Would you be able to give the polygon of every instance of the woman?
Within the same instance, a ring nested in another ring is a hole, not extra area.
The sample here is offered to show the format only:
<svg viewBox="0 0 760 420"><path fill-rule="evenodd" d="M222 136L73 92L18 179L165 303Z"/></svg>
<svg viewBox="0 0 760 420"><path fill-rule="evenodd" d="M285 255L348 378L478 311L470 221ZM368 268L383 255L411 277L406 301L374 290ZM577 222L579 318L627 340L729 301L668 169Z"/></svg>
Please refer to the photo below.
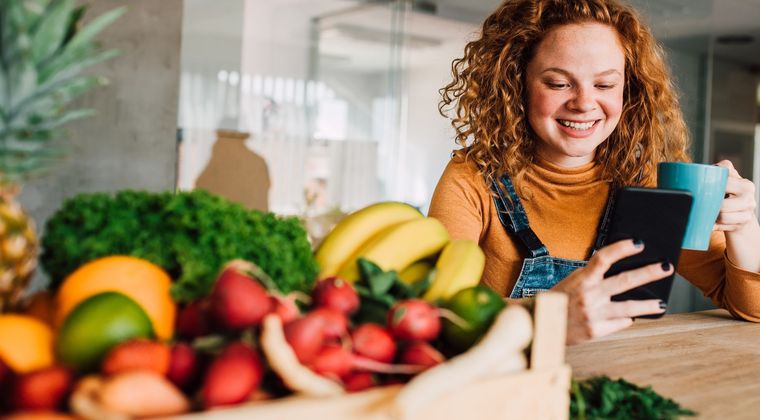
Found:
<svg viewBox="0 0 760 420"><path fill-rule="evenodd" d="M665 312L665 303L655 300L612 302L609 297L670 275L674 268L670 263L655 264L602 280L612 263L641 251L646 244L625 240L603 247L596 243L598 227L611 190L628 185L655 186L657 162L687 160L687 131L659 45L634 11L615 0L507 0L484 22L480 38L467 44L463 58L453 61L453 81L442 89L441 114L452 104L457 112L452 121L460 147L442 175L432 200L429 215L442 220L454 238L476 240L487 255L483 283L512 298L528 297L546 288L565 292L569 298L567 342L573 344L631 326L633 317ZM707 252L683 251L677 270L718 305L729 310L735 317L760 322L760 226L755 215L754 184L740 177L729 161L717 163L730 169L727 193Z"/></svg>

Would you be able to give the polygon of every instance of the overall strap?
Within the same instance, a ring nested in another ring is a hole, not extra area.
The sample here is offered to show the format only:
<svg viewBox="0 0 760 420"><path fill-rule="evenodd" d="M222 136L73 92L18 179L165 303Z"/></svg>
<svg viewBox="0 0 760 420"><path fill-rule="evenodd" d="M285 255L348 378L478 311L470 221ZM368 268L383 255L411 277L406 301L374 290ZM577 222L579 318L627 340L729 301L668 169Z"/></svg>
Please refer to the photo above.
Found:
<svg viewBox="0 0 760 420"><path fill-rule="evenodd" d="M530 227L526 213L516 193L512 182L508 175L504 174L501 178L501 182L504 186L504 191L500 187L496 180L492 181L491 188L495 194L494 201L500 221L507 231L507 232L516 236L530 253L532 258L548 255L548 250Z"/></svg>

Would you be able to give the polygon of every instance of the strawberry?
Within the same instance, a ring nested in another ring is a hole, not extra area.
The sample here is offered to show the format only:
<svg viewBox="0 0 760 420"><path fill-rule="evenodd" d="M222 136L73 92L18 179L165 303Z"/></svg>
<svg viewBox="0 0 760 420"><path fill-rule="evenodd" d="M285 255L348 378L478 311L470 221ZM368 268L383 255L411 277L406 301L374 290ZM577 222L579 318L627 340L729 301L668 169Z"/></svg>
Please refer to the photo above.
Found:
<svg viewBox="0 0 760 420"><path fill-rule="evenodd" d="M348 316L355 312L359 307L359 296L351 284L338 277L330 277L318 282L313 291L313 299L316 307L325 307L333 309L343 313Z"/></svg>
<svg viewBox="0 0 760 420"><path fill-rule="evenodd" d="M261 383L264 371L263 365L257 353L249 346L241 342L235 342L228 345L216 358L209 367L205 376L201 392L202 404L207 408L240 403L248 399L251 393L255 391Z"/></svg>
<svg viewBox="0 0 760 420"><path fill-rule="evenodd" d="M271 311L271 301L265 288L254 278L244 273L232 266L227 266L220 275L209 298L209 309L214 319L224 327L230 329L241 329L259 325L266 314Z"/></svg>
<svg viewBox="0 0 760 420"><path fill-rule="evenodd" d="M170 348L166 345L162 343L141 339L122 342L110 351L102 363L102 372L106 375L112 375L129 371L138 370L148 370L163 375L168 371L170 362L171 352Z"/></svg>
<svg viewBox="0 0 760 420"><path fill-rule="evenodd" d="M185 305L179 312L176 321L176 328L177 334L181 337L191 339L208 334L210 331L207 314L208 306L208 301L204 300L198 300Z"/></svg>
<svg viewBox="0 0 760 420"><path fill-rule="evenodd" d="M179 388L184 390L188 390L194 385L198 370L199 364L199 360L197 355L190 345L180 342L173 346L171 352L171 357L168 371L166 377Z"/></svg>
<svg viewBox="0 0 760 420"><path fill-rule="evenodd" d="M11 388L11 406L17 410L54 410L62 406L73 385L74 376L70 370L59 365L46 368L23 374L17 377Z"/></svg>

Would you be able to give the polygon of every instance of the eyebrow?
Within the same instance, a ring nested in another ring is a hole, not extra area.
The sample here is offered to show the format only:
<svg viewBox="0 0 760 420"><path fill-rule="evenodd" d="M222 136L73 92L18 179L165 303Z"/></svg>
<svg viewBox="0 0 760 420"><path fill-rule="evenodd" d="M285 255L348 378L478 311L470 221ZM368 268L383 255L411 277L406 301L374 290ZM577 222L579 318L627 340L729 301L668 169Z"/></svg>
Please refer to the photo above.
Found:
<svg viewBox="0 0 760 420"><path fill-rule="evenodd" d="M544 70L542 73L553 72L559 73L568 76L572 76L569 71L559 68L555 67L551 67ZM622 76L621 72L616 69L609 69L596 74L595 77L605 76L613 74L617 74Z"/></svg>

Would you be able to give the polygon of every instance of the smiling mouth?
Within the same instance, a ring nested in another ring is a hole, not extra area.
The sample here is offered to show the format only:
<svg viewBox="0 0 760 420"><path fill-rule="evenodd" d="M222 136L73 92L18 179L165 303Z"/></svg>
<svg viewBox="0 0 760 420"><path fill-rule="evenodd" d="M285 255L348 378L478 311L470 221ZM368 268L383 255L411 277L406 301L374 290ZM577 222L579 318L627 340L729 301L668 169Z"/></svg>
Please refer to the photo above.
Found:
<svg viewBox="0 0 760 420"><path fill-rule="evenodd" d="M600 120L596 120L587 122L576 122L565 120L558 119L557 121L562 125L569 128L580 131L587 130L593 127Z"/></svg>

